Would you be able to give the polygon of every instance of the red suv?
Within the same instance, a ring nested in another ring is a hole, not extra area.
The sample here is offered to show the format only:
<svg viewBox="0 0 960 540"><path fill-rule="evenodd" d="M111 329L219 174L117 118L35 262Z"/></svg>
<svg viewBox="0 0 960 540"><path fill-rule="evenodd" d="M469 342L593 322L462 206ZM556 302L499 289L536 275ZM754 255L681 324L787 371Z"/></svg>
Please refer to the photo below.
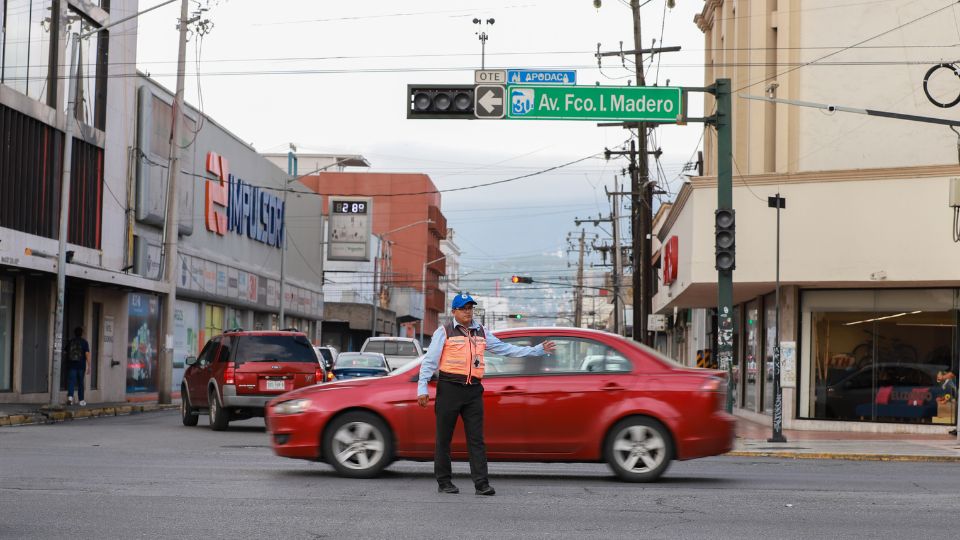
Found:
<svg viewBox="0 0 960 540"><path fill-rule="evenodd" d="M187 367L181 386L181 409L182 421L185 426L196 426L202 411L209 412L210 425L213 430L225 430L230 420L238 420L264 416L264 407L268 401L288 391L323 382L325 378L325 370L307 336L301 332L289 331L238 331L227 332L208 341L197 358L186 358Z"/></svg>

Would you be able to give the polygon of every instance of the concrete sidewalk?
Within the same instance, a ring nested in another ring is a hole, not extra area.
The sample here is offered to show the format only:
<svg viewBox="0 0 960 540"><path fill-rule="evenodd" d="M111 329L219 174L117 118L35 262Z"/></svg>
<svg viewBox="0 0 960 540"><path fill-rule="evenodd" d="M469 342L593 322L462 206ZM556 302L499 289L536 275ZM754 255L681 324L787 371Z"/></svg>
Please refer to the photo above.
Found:
<svg viewBox="0 0 960 540"><path fill-rule="evenodd" d="M151 401L136 401L105 403L89 403L85 406L73 405L63 405L54 407L44 404L6 404L0 403L0 427L37 424L48 424L83 418L126 415L163 410L175 409L179 408L179 397L171 404L158 404L155 399Z"/></svg>
<svg viewBox="0 0 960 540"><path fill-rule="evenodd" d="M803 459L832 459L886 461L909 461L960 462L960 441L953 435L906 434L884 434L849 432L784 430L785 443L773 443L766 440L772 436L772 428L768 425L761 425L743 418L737 418L737 438L734 451L725 455L756 457L769 457Z"/></svg>

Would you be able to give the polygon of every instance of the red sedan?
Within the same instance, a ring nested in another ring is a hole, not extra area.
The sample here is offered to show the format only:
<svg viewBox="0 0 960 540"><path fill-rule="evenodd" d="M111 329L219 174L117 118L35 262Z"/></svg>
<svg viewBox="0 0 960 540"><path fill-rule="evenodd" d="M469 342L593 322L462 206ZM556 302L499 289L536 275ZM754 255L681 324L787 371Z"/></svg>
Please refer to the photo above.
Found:
<svg viewBox="0 0 960 540"><path fill-rule="evenodd" d="M498 339L517 345L534 345L549 339L556 343L556 351L545 357L509 358L486 353L484 378L485 438L490 461L607 462L616 475L626 481L653 481L661 475L673 459L684 460L721 454L733 449L734 418L725 412L726 380L724 372L682 367L651 349L610 333L572 328L526 328L496 332ZM434 407L421 408L416 401L419 360L385 377L350 380L299 389L271 400L266 410L269 435L275 454L286 457L326 461L344 476L363 478L375 476L396 459L427 461L433 460L435 428ZM452 442L453 459L466 460L467 454L461 423ZM432 401L436 382L430 384Z"/></svg>

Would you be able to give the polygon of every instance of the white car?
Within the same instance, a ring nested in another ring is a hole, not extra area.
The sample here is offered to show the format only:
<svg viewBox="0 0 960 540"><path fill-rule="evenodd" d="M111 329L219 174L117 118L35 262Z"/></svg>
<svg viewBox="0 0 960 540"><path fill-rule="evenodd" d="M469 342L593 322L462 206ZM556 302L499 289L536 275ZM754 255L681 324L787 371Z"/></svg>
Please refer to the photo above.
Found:
<svg viewBox="0 0 960 540"><path fill-rule="evenodd" d="M375 352L383 354L386 358L391 370L396 370L409 363L416 360L424 354L419 342L413 338L395 337L383 336L385 337L372 337L367 339L362 346L361 352Z"/></svg>

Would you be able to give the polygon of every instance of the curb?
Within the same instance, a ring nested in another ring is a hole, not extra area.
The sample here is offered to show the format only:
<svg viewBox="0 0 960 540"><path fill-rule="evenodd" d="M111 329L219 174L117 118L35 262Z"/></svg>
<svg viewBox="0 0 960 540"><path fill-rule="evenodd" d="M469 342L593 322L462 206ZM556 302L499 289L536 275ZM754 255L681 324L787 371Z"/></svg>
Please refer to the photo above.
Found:
<svg viewBox="0 0 960 540"><path fill-rule="evenodd" d="M857 453L813 452L770 452L748 451L732 451L723 455L738 457L758 457L792 459L826 459L856 461L884 461L907 462L960 462L960 456L922 455L867 454Z"/></svg>
<svg viewBox="0 0 960 540"><path fill-rule="evenodd" d="M180 406L176 404L133 404L127 405L82 408L66 410L61 408L55 409L43 409L35 413L0 416L0 427L40 424L52 424L76 419L115 416L124 416L143 413L176 409Z"/></svg>

